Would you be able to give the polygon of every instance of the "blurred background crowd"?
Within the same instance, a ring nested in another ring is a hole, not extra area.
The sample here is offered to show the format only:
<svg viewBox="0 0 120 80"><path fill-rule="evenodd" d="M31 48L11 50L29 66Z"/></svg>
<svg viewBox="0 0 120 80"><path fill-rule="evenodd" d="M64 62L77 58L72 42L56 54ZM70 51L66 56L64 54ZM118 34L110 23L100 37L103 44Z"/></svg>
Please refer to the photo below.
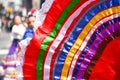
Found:
<svg viewBox="0 0 120 80"><path fill-rule="evenodd" d="M5 60L11 57L8 56L11 56L11 50L12 52L14 48L13 47L16 42L15 43L13 42L17 40L15 39L11 39L11 38L11 34L14 32L18 32L20 31L20 32L21 34L21 31L23 32L24 32L24 30L20 30L20 29L16 31L15 30L19 28L13 29L15 24L16 25L19 25L15 23L17 22L15 21L19 22L19 20L21 20L20 23L22 23L26 29L26 31L22 39L23 39L29 36L29 37L33 37L32 36L34 32L27 26L31 26L32 24L33 21L34 23L34 18L30 16L30 12L31 13L40 9L43 2L44 4L45 0L0 0L0 71L2 67L4 68L6 64ZM0 80L15 80L13 79L5 79L5 76L0 74ZM16 21L15 18L17 15L18 17L18 18ZM7 64L11 63L11 61L10 62L9 60ZM16 37L16 35L13 35L12 37ZM0 73L2 73L1 70ZM17 37L19 37L18 35ZM13 57L12 58L13 60Z"/></svg>
<svg viewBox="0 0 120 80"><path fill-rule="evenodd" d="M15 14L20 14L22 16L22 20L24 21L26 16L27 16L27 15L31 8L34 8L38 10L39 8L40 10L42 3L46 0L0 0L0 29L1 31L5 31L10 32L11 30L12 21Z"/></svg>

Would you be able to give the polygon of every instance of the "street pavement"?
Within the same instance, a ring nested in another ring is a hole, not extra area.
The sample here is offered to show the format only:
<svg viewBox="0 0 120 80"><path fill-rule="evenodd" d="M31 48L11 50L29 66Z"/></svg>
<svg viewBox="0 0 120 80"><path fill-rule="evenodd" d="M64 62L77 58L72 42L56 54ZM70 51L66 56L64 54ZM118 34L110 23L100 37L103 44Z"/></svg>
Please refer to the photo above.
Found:
<svg viewBox="0 0 120 80"><path fill-rule="evenodd" d="M11 44L11 42L10 33L6 32L0 32L0 63L2 59L7 55L9 48Z"/></svg>
<svg viewBox="0 0 120 80"><path fill-rule="evenodd" d="M6 32L0 32L0 64L3 59L4 58L5 58L8 53L9 48L11 44L11 42L10 33ZM5 77L0 75L0 80L12 80L10 79L5 79Z"/></svg>

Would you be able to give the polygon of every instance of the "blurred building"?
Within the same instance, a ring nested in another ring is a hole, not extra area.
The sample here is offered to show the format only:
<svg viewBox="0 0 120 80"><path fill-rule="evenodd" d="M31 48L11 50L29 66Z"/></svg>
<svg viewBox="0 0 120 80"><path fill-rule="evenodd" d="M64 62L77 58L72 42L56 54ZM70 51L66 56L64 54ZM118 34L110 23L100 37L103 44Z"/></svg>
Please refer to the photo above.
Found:
<svg viewBox="0 0 120 80"><path fill-rule="evenodd" d="M32 0L32 2L33 8L40 9L40 6L41 0Z"/></svg>
<svg viewBox="0 0 120 80"><path fill-rule="evenodd" d="M22 0L23 13L28 12L31 8L40 9L42 4L45 0Z"/></svg>

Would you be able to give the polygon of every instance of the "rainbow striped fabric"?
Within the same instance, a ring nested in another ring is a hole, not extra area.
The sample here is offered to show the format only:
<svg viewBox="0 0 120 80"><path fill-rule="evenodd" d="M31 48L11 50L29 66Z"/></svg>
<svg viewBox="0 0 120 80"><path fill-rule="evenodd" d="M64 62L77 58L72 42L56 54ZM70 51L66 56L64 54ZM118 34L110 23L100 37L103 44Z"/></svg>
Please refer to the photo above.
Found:
<svg viewBox="0 0 120 80"><path fill-rule="evenodd" d="M120 33L120 0L47 0L47 2L52 4L47 6L49 6L49 10L45 13L46 15L44 20L41 26L39 26L35 33L35 34L27 47L27 49L25 53L25 58L23 66L23 70L24 80L85 80L89 79L94 80L109 80L114 79L112 78L116 76L117 78L120 77L114 74L120 74L120 65L115 64L115 62L116 56L114 57L113 54L118 55L119 51L119 50L115 53L111 51L112 58L111 56L108 61L103 55L104 54L109 53L109 49L108 48L106 52L106 47L110 47L112 45L109 45L112 41L116 43L120 41L120 37L119 39ZM98 65L102 66L101 70ZM116 65L115 69L113 68L114 66L112 65ZM120 49L119 43L119 48L117 49ZM119 70L114 70L117 69ZM97 71L99 72L94 72Z"/></svg>

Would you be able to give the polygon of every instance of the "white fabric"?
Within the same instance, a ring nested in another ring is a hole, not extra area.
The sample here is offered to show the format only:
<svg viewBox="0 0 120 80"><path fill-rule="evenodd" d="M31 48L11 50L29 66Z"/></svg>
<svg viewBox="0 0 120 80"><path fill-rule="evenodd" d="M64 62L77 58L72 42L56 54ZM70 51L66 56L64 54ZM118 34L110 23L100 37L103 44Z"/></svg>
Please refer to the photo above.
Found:
<svg viewBox="0 0 120 80"><path fill-rule="evenodd" d="M49 10L51 6L54 1L55 0L44 0L46 1L42 4L42 8L38 11L36 13L36 17L35 26L35 30L40 26L41 26L43 22L46 17L47 14L46 14Z"/></svg>
<svg viewBox="0 0 120 80"><path fill-rule="evenodd" d="M18 80L14 78L9 78L5 77L3 80Z"/></svg>
<svg viewBox="0 0 120 80"><path fill-rule="evenodd" d="M21 50L18 54L17 52L17 58L16 69L18 73L17 78L18 80L22 80L23 76L22 66L23 66L24 61L24 57L27 45L28 45L31 39L32 38L27 38L23 40L22 39L19 43L19 47L20 45Z"/></svg>
<svg viewBox="0 0 120 80"><path fill-rule="evenodd" d="M19 24L21 25L14 25L12 29L12 39L22 39L22 38L24 34L26 29L23 25L24 24Z"/></svg>

